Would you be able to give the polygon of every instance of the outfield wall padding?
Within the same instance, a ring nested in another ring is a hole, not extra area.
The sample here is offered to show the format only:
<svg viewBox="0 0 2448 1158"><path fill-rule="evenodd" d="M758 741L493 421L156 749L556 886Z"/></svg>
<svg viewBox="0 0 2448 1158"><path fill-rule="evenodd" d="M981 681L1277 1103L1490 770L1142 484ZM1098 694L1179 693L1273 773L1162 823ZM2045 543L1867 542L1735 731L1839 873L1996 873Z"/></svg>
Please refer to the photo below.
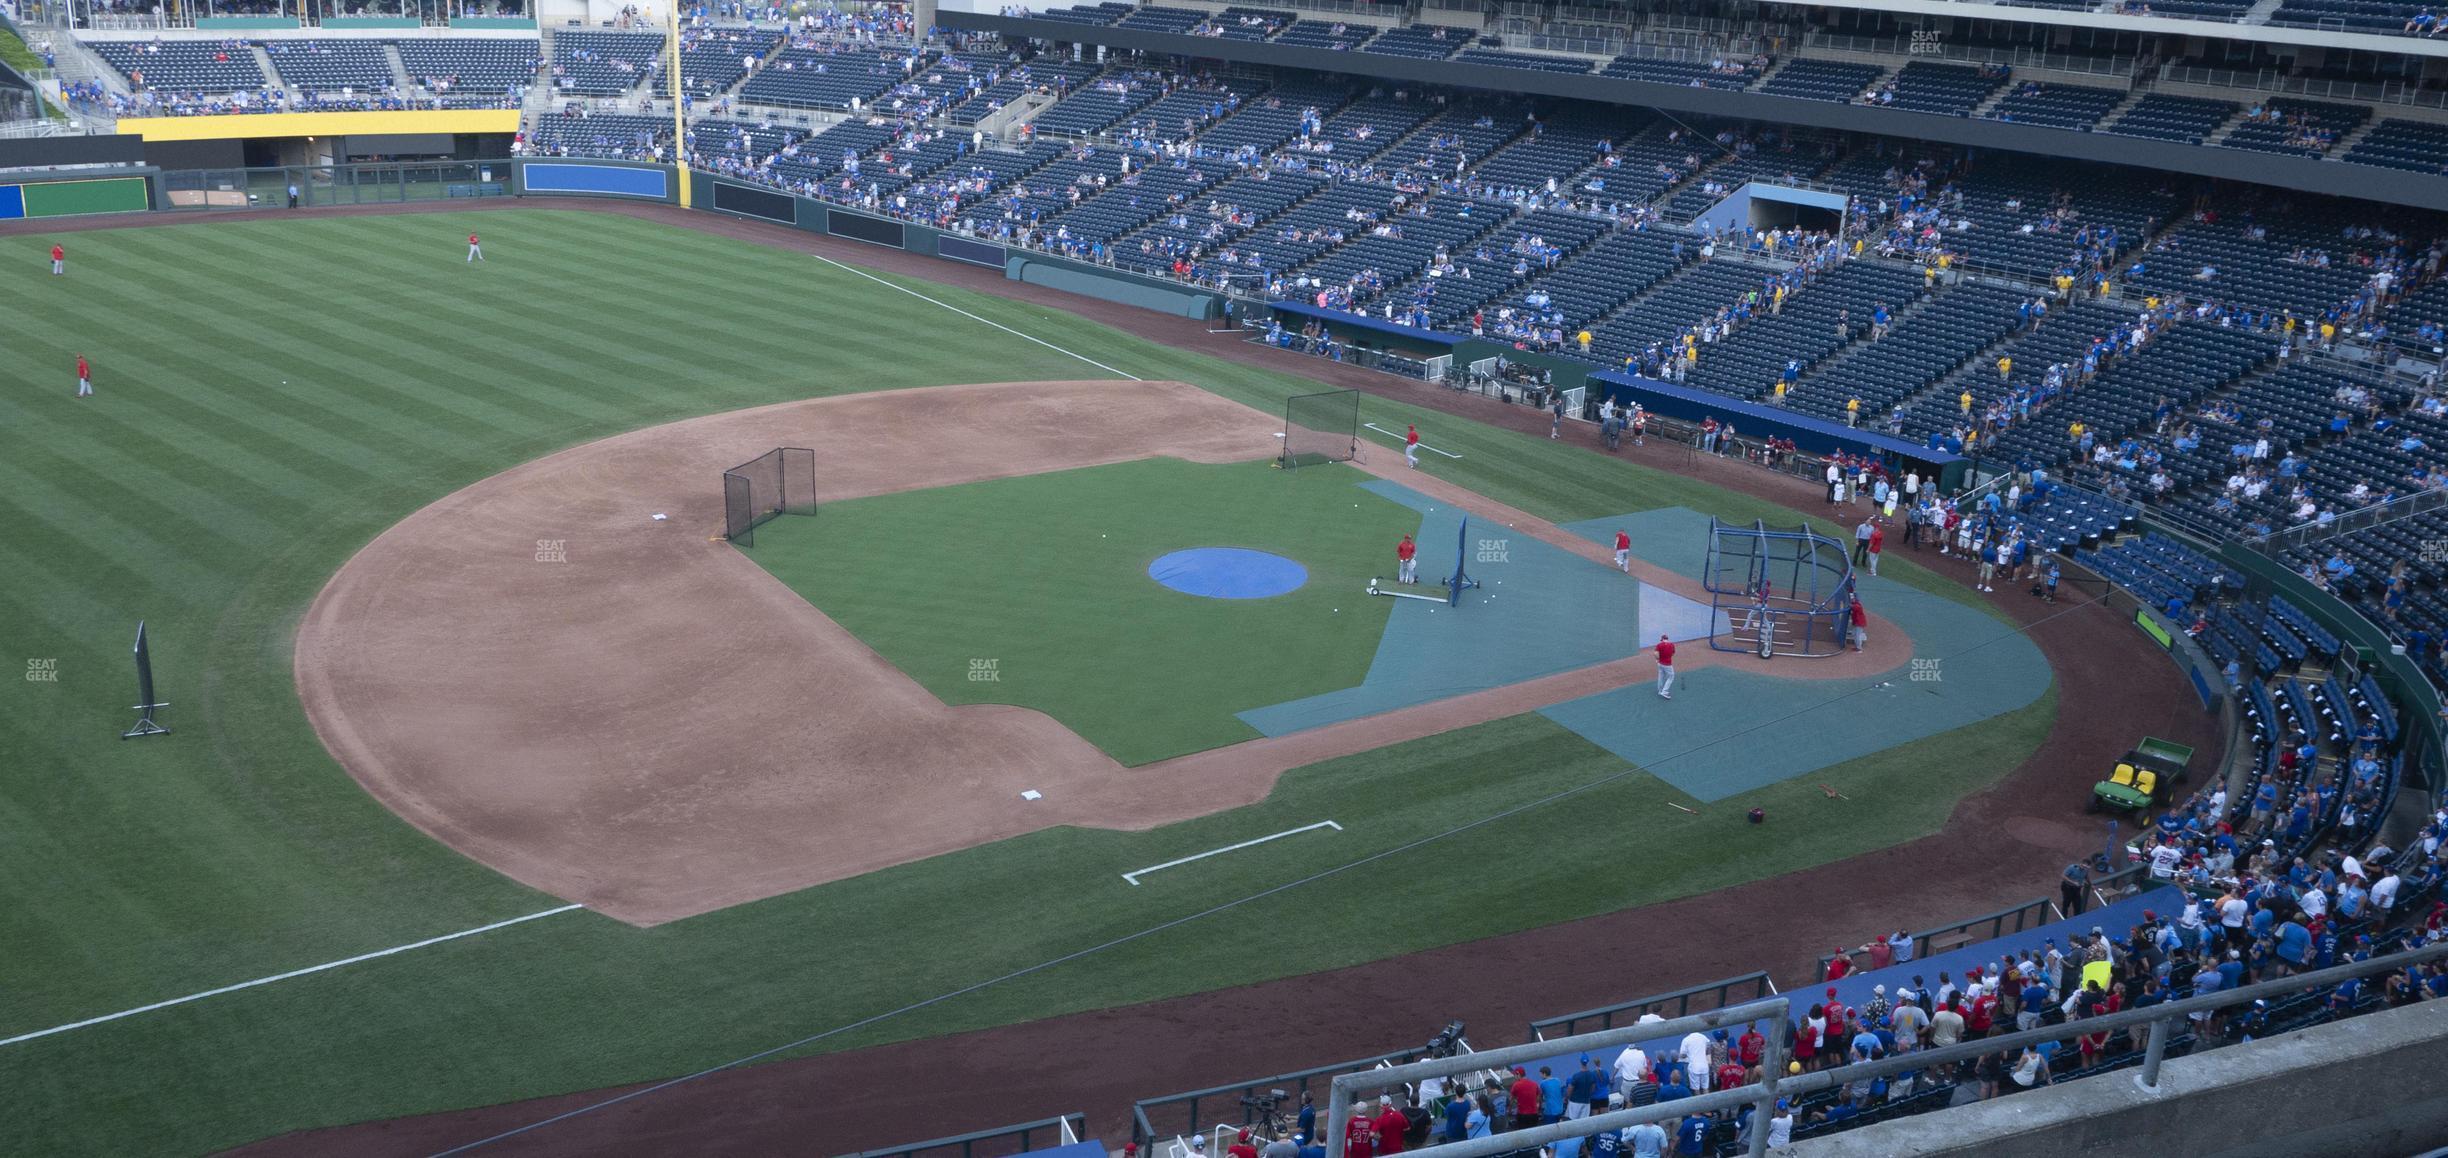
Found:
<svg viewBox="0 0 2448 1158"><path fill-rule="evenodd" d="M1123 276L1041 260L1035 256L1008 256L1005 273L1009 279L1189 318L1209 318L1217 307L1218 300L1215 294L1163 288Z"/></svg>
<svg viewBox="0 0 2448 1158"><path fill-rule="evenodd" d="M0 185L0 218L49 218L92 214L147 211L152 207L150 185L144 177L127 176L106 178Z"/></svg>
<svg viewBox="0 0 2448 1158"><path fill-rule="evenodd" d="M595 163L573 163L554 161L528 161L518 166L521 190L528 194L573 194L668 200L672 197L671 170L660 166L631 166Z"/></svg>

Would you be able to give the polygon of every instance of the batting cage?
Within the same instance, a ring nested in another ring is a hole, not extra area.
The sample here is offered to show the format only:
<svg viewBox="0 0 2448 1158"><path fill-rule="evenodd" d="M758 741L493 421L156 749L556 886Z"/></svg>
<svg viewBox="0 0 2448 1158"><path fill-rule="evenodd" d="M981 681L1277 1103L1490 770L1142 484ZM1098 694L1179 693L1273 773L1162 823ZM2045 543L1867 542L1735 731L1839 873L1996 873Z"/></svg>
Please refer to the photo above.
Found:
<svg viewBox="0 0 2448 1158"><path fill-rule="evenodd" d="M745 547L753 547L754 529L777 516L787 514L814 515L817 510L813 469L814 453L810 448L780 447L723 473L726 539Z"/></svg>
<svg viewBox="0 0 2448 1158"><path fill-rule="evenodd" d="M1357 456L1358 442L1360 391L1354 389L1295 395L1286 401L1284 438L1278 461L1280 466L1289 467L1351 460Z"/></svg>
<svg viewBox="0 0 2448 1158"><path fill-rule="evenodd" d="M1846 650L1854 579L1845 544L1804 527L1771 529L1758 520L1748 526L1727 524L1712 518L1703 581L1712 598L1712 624L1709 645L1713 650L1755 653L1765 658L1778 654L1831 657Z"/></svg>

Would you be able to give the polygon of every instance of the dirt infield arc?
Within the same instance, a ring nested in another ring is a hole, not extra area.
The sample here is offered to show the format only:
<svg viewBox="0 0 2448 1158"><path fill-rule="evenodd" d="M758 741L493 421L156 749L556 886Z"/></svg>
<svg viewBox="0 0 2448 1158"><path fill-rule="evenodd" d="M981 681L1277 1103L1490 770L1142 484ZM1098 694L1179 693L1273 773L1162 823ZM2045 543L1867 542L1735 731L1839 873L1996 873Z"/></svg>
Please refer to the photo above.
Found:
<svg viewBox="0 0 2448 1158"><path fill-rule="evenodd" d="M1633 659L1127 770L1049 716L1016 706L948 706L708 530L720 529L719 471L782 444L817 451L820 502L1165 455L1210 463L1264 456L1281 420L1177 382L1076 381L959 386L825 398L669 424L580 446L481 481L401 521L348 562L312 604L296 640L295 674L308 715L334 756L380 801L445 844L520 881L637 925L658 923L1057 825L1140 829L1259 801L1288 768L1511 714L1648 678L1649 661ZM1596 545L1415 471L1404 481L1594 558ZM1887 629L1873 652L1804 670L1828 678L1902 664L1910 641ZM1689 582L1657 571L1644 578L1688 589Z"/></svg>

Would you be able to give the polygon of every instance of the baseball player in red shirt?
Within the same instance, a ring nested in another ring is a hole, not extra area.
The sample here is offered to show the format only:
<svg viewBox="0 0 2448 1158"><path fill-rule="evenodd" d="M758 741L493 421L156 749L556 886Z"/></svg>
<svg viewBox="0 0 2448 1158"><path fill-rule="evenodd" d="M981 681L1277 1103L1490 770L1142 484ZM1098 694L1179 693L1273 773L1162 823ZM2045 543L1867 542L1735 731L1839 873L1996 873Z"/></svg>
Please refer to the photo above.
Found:
<svg viewBox="0 0 2448 1158"><path fill-rule="evenodd" d="M78 397L92 396L94 392L90 380L90 368L87 359L80 353L76 359L76 371L78 383L77 392Z"/></svg>
<svg viewBox="0 0 2448 1158"><path fill-rule="evenodd" d="M1420 440L1415 424L1408 424L1405 442L1405 455L1407 463L1412 469L1418 466L1417 451Z"/></svg>
<svg viewBox="0 0 2448 1158"><path fill-rule="evenodd" d="M1398 560L1398 582L1406 584L1416 584L1416 545L1411 535L1406 534L1398 545L1396 553Z"/></svg>
<svg viewBox="0 0 2448 1158"><path fill-rule="evenodd" d="M1619 529L1615 537L1614 550L1616 564L1619 570L1628 574L1631 551L1631 544L1627 531Z"/></svg>
<svg viewBox="0 0 2448 1158"><path fill-rule="evenodd" d="M478 235L472 231L468 238L468 255L466 260L470 263L479 262L484 260Z"/></svg>
<svg viewBox="0 0 2448 1158"><path fill-rule="evenodd" d="M1849 610L1853 648L1857 653L1863 650L1867 639L1867 618L1866 611L1857 595L1851 598Z"/></svg>
<svg viewBox="0 0 2448 1158"><path fill-rule="evenodd" d="M1658 694L1662 699L1671 699L1671 690L1674 680L1674 659L1676 646L1667 635L1662 634L1655 647L1657 664Z"/></svg>
<svg viewBox="0 0 2448 1158"><path fill-rule="evenodd" d="M64 247L60 244L55 243L51 250L52 273L56 276L65 274L65 254Z"/></svg>

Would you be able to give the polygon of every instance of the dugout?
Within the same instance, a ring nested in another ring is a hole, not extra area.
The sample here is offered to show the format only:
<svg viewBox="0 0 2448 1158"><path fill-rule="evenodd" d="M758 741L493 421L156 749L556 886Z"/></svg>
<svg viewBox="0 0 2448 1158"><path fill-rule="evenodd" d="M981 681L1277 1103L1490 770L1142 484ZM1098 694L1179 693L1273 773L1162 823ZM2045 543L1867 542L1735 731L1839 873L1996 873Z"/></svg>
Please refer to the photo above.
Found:
<svg viewBox="0 0 2448 1158"><path fill-rule="evenodd" d="M1328 339L1346 348L1353 363L1435 381L1443 380L1453 364L1456 349L1465 340L1462 336L1425 330L1350 312L1325 308L1297 301L1281 300L1267 304L1286 330L1297 330L1313 321L1321 325Z"/></svg>
<svg viewBox="0 0 2448 1158"><path fill-rule="evenodd" d="M1874 456L1898 476L1909 470L1937 480L1942 489L1952 491L1968 484L1969 459L1874 430L1849 428L1844 423L1702 390L1621 373L1595 372L1587 378L1593 394L1602 391L1619 404L1636 403L1657 416L1698 424L1711 417L1734 422L1742 435L1751 438L1777 437L1791 440L1799 452L1825 457L1841 452L1852 456Z"/></svg>

